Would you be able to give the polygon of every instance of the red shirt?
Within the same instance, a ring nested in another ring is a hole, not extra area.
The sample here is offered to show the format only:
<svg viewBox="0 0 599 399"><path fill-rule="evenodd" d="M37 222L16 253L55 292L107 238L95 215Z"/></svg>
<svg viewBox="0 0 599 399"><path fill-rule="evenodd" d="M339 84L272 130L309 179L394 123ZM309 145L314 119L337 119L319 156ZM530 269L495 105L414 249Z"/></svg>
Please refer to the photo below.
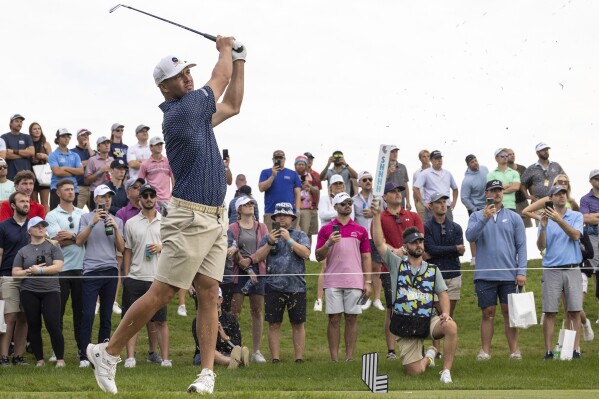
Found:
<svg viewBox="0 0 599 399"><path fill-rule="evenodd" d="M29 219L34 218L32 217L38 216L45 220L45 210L44 206L30 199L30 210L28 216ZM0 209L0 222L4 221L13 216L13 211L10 205L8 200L1 202Z"/></svg>
<svg viewBox="0 0 599 399"><path fill-rule="evenodd" d="M402 223L398 223L397 215L391 214L388 210L384 210L381 214L381 221L384 238L386 243L394 248L399 248L404 245L402 235L403 231L410 227L416 227L424 235L424 230L423 223L419 215L415 212L408 211L402 208L399 213L399 219ZM384 271L387 271L383 264ZM383 253L380 257L384 257Z"/></svg>

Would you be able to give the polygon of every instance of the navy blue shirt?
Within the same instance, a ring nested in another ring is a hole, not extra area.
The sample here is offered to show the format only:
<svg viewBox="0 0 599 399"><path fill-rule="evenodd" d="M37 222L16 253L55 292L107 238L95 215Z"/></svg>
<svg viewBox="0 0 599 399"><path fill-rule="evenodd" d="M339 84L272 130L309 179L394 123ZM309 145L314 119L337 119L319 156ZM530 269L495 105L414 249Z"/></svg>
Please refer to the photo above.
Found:
<svg viewBox="0 0 599 399"><path fill-rule="evenodd" d="M463 231L460 225L448 219L447 218L443 226L432 219L424 224L424 240L425 250L431 257L428 262L436 265L442 273L444 279L448 279L457 277L461 275L459 255L456 246L463 245Z"/></svg>
<svg viewBox="0 0 599 399"><path fill-rule="evenodd" d="M12 269L14 260L19 250L29 244L29 235L27 229L28 217L22 227L15 221L12 216L0 224L0 248L3 248L2 263L0 267L0 276L12 276Z"/></svg>
<svg viewBox="0 0 599 399"><path fill-rule="evenodd" d="M127 160L128 145L121 143L113 143L111 142L109 155L110 154L114 159L122 159L125 163L129 162Z"/></svg>
<svg viewBox="0 0 599 399"><path fill-rule="evenodd" d="M223 206L226 190L226 178L224 166L211 123L212 116L216 111L216 103L212 89L208 85L202 88L191 92L178 99L169 99L159 105L164 114L163 131L167 155L175 180L175 185L172 193L173 197L196 203L212 206Z"/></svg>
<svg viewBox="0 0 599 399"><path fill-rule="evenodd" d="M33 141L30 135L22 133L15 135L9 132L0 137L5 141L7 149L18 150L24 150L29 147L33 147ZM12 160L5 159L8 167L8 173L7 177L9 180L13 180L15 175L20 171L25 170L32 170L31 157L24 158L20 158Z"/></svg>
<svg viewBox="0 0 599 399"><path fill-rule="evenodd" d="M86 149L81 148L78 146L75 147L70 150L72 151L79 155L81 162L86 161L91 157L88 150ZM84 175L81 175L76 177L77 182L77 186L88 186L84 181ZM96 153L95 150L94 153Z"/></svg>

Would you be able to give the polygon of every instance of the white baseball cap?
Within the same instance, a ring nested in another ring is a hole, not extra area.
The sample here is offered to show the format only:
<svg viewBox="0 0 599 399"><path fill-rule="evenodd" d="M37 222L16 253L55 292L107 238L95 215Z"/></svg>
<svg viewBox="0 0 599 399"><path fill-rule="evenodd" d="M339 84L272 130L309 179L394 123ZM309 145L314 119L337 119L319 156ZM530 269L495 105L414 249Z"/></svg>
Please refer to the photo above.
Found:
<svg viewBox="0 0 599 399"><path fill-rule="evenodd" d="M546 149L550 149L550 146L545 143L541 142L542 143L538 143L535 147L535 152L542 151L540 150Z"/></svg>
<svg viewBox="0 0 599 399"><path fill-rule="evenodd" d="M27 226L27 230L31 229L31 228L41 224L45 227L46 227L50 224L37 215L29 220Z"/></svg>
<svg viewBox="0 0 599 399"><path fill-rule="evenodd" d="M188 67L191 68L197 65L194 63L190 63L180 60L177 56L170 55L161 59L155 67L154 69L153 76L157 87L161 82L178 74L184 69Z"/></svg>
<svg viewBox="0 0 599 399"><path fill-rule="evenodd" d="M346 192L342 192L334 196L332 202L333 206L341 203L348 199L352 200L351 199L351 197Z"/></svg>
<svg viewBox="0 0 599 399"><path fill-rule="evenodd" d="M358 174L358 181L360 181L365 177L373 177L371 173L367 171L363 171Z"/></svg>
<svg viewBox="0 0 599 399"><path fill-rule="evenodd" d="M144 129L148 129L149 131L150 127L149 126L142 124L141 124L136 127L135 132L136 134L140 132L140 131Z"/></svg>
<svg viewBox="0 0 599 399"><path fill-rule="evenodd" d="M252 202L256 205L256 201L252 198L248 196L244 195L242 195L236 200L235 205L236 210L240 209L238 208L250 202Z"/></svg>
<svg viewBox="0 0 599 399"><path fill-rule="evenodd" d="M115 195L115 192L112 190L106 185L102 184L95 188L94 193L94 197L101 196L102 196L108 193L112 193L112 195Z"/></svg>
<svg viewBox="0 0 599 399"><path fill-rule="evenodd" d="M149 142L150 147L151 146L159 144L164 144L164 140L160 137L158 136L154 136L156 137L151 138Z"/></svg>
<svg viewBox="0 0 599 399"><path fill-rule="evenodd" d="M337 174L334 175L333 174L329 180L329 185L330 185L341 182L344 183L343 177L341 175Z"/></svg>

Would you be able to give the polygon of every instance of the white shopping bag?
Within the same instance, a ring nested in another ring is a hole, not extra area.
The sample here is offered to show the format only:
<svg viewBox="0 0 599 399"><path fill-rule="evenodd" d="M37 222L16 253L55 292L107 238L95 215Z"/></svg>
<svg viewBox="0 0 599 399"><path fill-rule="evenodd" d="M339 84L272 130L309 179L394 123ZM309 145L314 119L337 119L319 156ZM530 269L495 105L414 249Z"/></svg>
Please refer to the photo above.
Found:
<svg viewBox="0 0 599 399"><path fill-rule="evenodd" d="M573 356L574 347L576 334L576 330L565 329L561 328L558 343L559 344L561 340L560 360L572 360Z"/></svg>
<svg viewBox="0 0 599 399"><path fill-rule="evenodd" d="M4 300L0 300L0 333L5 333L6 331L6 327L7 327L5 323L4 314L5 301Z"/></svg>
<svg viewBox="0 0 599 399"><path fill-rule="evenodd" d="M516 292L516 293L508 295L508 303L510 327L521 328L525 329L531 326L537 324L537 320L534 296L533 292L522 292L520 293Z"/></svg>

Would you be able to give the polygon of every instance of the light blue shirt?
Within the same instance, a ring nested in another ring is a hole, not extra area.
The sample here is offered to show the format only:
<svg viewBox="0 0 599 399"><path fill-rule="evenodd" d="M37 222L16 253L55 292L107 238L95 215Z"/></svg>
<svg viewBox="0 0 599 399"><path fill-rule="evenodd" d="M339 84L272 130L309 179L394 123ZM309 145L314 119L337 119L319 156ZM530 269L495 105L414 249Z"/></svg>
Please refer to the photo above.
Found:
<svg viewBox="0 0 599 399"><path fill-rule="evenodd" d="M447 202L447 206L451 205L452 200L451 189L456 190L458 187L451 173L444 169L438 170L438 171L431 167L422 171L422 172L413 186L420 190L425 202L428 203L432 195L433 194L438 192L449 196Z"/></svg>
<svg viewBox="0 0 599 399"><path fill-rule="evenodd" d="M555 267L567 265L580 264L582 261L582 253L580 247L579 241L573 241L555 221L549 219L546 232L546 252L542 262L543 267ZM567 224L583 234L583 217L581 213L567 209L563 219ZM478 251L477 253L477 264L478 262ZM540 235L540 226L538 232Z"/></svg>
<svg viewBox="0 0 599 399"><path fill-rule="evenodd" d="M45 219L49 224L47 228L47 233L50 238L55 238L59 231L63 230L74 234L78 233L81 216L86 213L75 206L72 214L70 214L63 209L59 205L47 214ZM61 247L64 257L64 265L61 271L78 270L82 270L85 249L75 244ZM69 217L73 219L69 222Z"/></svg>
<svg viewBox="0 0 599 399"><path fill-rule="evenodd" d="M50 165L50 167L67 167L78 168L82 167L81 159L78 154L70 150L68 150L66 154L61 152L59 147L48 156L48 162ZM67 179L73 182L75 191L75 193L78 193L77 180L77 176L59 177L52 173L50 190L56 189L56 185L59 180L63 179Z"/></svg>

